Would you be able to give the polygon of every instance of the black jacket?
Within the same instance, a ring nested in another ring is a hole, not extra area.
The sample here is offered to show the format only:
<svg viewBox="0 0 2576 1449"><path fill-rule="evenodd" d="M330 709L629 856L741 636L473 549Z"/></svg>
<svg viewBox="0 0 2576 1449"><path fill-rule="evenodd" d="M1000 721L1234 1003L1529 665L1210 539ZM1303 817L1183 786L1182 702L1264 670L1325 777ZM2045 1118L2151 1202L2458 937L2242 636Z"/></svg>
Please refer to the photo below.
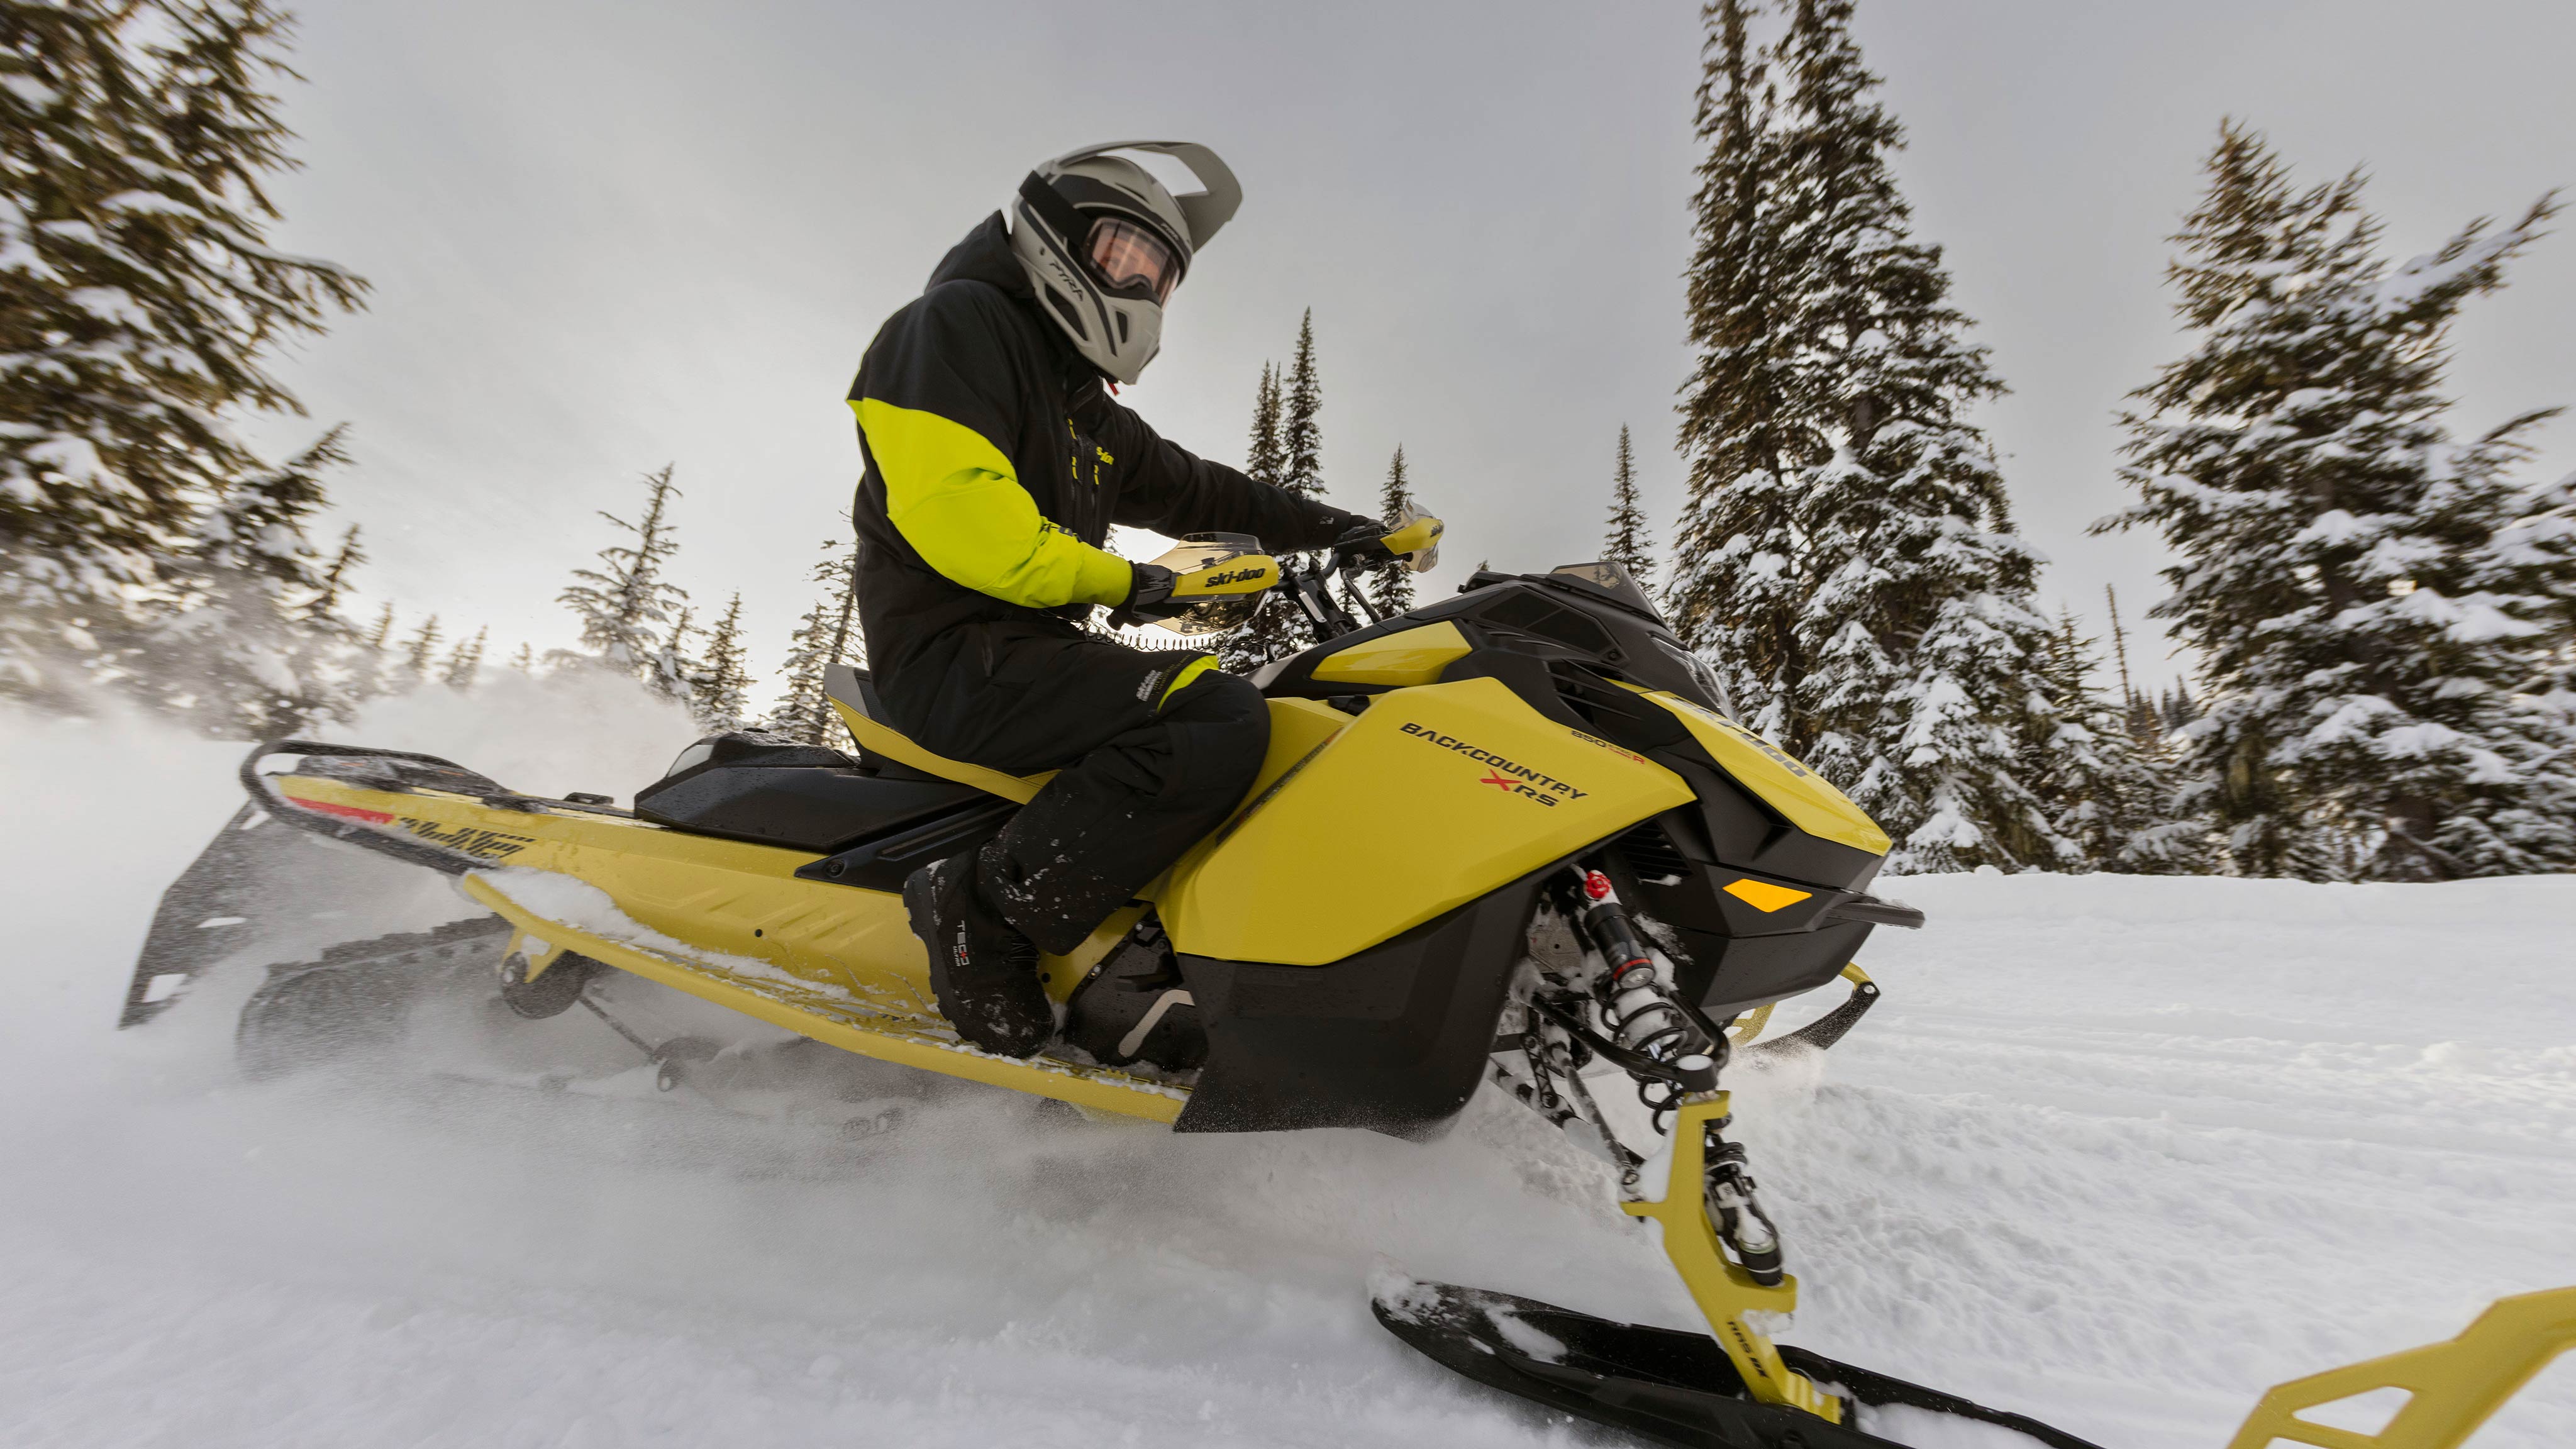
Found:
<svg viewBox="0 0 2576 1449"><path fill-rule="evenodd" d="M1114 522L1174 536L1201 531L1251 534L1275 551L1321 548L1365 520L1265 484L1162 440L1140 417L1108 396L1099 376L1037 311L998 212L979 225L941 261L923 295L888 318L869 347L850 392L866 463L853 510L859 540L858 609L878 687L902 719L901 697L932 687L978 626L1074 636L1093 607L1125 596L1127 566L1100 551Z"/></svg>

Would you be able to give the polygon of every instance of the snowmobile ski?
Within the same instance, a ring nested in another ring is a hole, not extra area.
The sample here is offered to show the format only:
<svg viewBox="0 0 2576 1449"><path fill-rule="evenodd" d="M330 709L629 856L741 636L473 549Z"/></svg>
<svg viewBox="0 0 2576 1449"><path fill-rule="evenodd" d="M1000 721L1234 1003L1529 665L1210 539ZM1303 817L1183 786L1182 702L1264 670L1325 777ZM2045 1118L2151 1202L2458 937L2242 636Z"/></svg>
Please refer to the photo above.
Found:
<svg viewBox="0 0 2576 1449"><path fill-rule="evenodd" d="M1470 1379L1582 1418L1680 1449L1906 1449L1895 1441L1791 1407L1756 1401L1728 1356L1709 1335L1614 1322L1515 1295L1437 1283L1408 1281L1380 1286L1372 1298L1378 1321L1414 1349ZM2099 1449L2089 1442L2038 1421L1846 1364L1783 1344L1779 1356L1796 1371L1866 1409L1896 1405L1983 1422L2018 1432L2051 1449Z"/></svg>

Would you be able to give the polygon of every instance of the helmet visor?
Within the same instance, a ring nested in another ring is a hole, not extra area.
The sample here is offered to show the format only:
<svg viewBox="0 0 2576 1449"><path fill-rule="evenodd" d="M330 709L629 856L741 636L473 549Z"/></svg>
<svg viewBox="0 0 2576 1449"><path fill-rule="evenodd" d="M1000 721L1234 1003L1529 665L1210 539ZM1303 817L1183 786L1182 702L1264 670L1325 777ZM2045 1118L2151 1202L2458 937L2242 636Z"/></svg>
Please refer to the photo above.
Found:
<svg viewBox="0 0 2576 1449"><path fill-rule="evenodd" d="M1158 305L1164 302L1178 281L1181 270L1180 261L1166 242L1151 229L1120 217L1101 217L1092 224L1088 241L1089 258L1105 285L1116 291L1139 290L1149 294Z"/></svg>

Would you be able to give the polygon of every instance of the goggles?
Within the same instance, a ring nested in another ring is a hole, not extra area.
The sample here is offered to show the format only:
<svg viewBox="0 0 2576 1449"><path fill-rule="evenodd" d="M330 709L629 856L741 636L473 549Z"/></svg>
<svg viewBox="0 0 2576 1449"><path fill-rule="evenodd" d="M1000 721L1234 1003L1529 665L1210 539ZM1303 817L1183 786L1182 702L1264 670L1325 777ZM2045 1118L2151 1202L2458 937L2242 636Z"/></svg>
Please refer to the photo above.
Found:
<svg viewBox="0 0 2576 1449"><path fill-rule="evenodd" d="M1158 306L1165 301L1179 279L1183 265L1164 239L1147 227L1119 217L1107 216L1093 220L1087 239L1088 259L1105 285L1116 291L1144 290Z"/></svg>

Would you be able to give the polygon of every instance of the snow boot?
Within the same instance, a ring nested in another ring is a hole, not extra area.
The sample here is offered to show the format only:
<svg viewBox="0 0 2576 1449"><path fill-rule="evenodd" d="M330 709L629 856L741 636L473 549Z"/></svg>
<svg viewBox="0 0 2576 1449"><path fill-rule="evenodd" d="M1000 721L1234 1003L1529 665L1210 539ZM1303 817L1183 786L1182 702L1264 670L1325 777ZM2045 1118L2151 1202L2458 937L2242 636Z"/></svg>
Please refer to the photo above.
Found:
<svg viewBox="0 0 2576 1449"><path fill-rule="evenodd" d="M916 870L906 879L902 893L912 929L928 950L930 979L940 1011L965 1040L987 1052L1017 1058L1031 1056L1052 1037L1056 1025L1051 1004L1038 979L1038 952L1034 943L995 913L976 884L976 854L968 852Z"/></svg>

